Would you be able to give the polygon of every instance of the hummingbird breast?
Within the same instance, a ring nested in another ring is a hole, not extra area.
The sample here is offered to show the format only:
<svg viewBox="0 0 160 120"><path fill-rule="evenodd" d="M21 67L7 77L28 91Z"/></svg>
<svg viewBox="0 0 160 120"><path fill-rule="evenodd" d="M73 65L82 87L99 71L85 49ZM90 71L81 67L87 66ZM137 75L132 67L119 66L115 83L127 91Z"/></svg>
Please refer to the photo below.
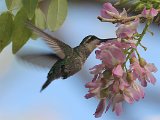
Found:
<svg viewBox="0 0 160 120"><path fill-rule="evenodd" d="M78 54L74 52L70 55L66 56L67 57L62 60L57 61L53 66L48 74L48 77L46 78L51 79L53 80L58 78L61 77L64 79L69 78L67 77L71 76L81 70L82 66L84 63L81 57L77 55Z"/></svg>
<svg viewBox="0 0 160 120"><path fill-rule="evenodd" d="M93 50L91 50L87 47L89 46L81 45L83 46L78 46L74 48L74 49L70 54L68 53L64 59L60 60L57 61L53 66L48 74L48 79L53 80L58 78L61 77L64 79L68 78L68 77L73 75L79 71L80 71L83 65L90 54Z"/></svg>
<svg viewBox="0 0 160 120"><path fill-rule="evenodd" d="M82 67L84 63L81 57L79 56L75 53L74 52L72 56L68 56L64 61L64 63L62 67L62 76L64 79L76 73L81 70Z"/></svg>

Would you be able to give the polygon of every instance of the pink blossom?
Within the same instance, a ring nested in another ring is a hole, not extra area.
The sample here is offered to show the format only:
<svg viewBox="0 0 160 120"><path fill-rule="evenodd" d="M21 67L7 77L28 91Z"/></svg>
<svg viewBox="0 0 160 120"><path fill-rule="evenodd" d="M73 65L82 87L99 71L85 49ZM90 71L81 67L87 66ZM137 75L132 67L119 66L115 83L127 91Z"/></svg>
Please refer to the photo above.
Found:
<svg viewBox="0 0 160 120"><path fill-rule="evenodd" d="M118 38L129 38L133 37L134 34L137 33L137 28L139 23L139 19L135 19L134 21L130 22L127 24L123 24L119 25L118 29L116 30L116 34Z"/></svg>
<svg viewBox="0 0 160 120"><path fill-rule="evenodd" d="M108 68L112 68L116 65L123 63L125 60L125 56L122 50L124 48L120 48L116 46L117 43L116 42L112 43L113 42L106 42L108 43L104 43L99 46L99 50L96 50L96 58L101 60L104 65Z"/></svg>
<svg viewBox="0 0 160 120"><path fill-rule="evenodd" d="M139 64L141 63L134 57L133 59L132 57L132 61L131 66L130 65L132 72L133 70L133 75L140 80L142 86L145 87L147 86L147 81L153 83L151 84L155 84L156 80L157 79L153 76L152 72L156 72L157 70L157 68L153 65L155 64L150 64L150 63L148 64L144 59L145 65L143 62L143 66Z"/></svg>
<svg viewBox="0 0 160 120"><path fill-rule="evenodd" d="M124 100L130 104L132 104L134 101L133 97L131 93L132 92L127 91L126 89L125 91L123 91Z"/></svg>
<svg viewBox="0 0 160 120"><path fill-rule="evenodd" d="M151 84L155 84L156 80L157 79L153 76L152 72L157 72L157 68L153 65L155 64L146 64L144 67L146 73L146 77L147 81L153 83Z"/></svg>
<svg viewBox="0 0 160 120"><path fill-rule="evenodd" d="M88 90L89 93L85 95L85 98L88 99L95 96L99 98L102 97L100 95L101 89L104 85L103 84L103 80L101 74L99 75L100 74L96 75L95 76L92 81L87 83L85 86L87 88L89 88L89 92Z"/></svg>
<svg viewBox="0 0 160 120"><path fill-rule="evenodd" d="M129 85L126 81L125 78L120 78L119 81L119 88L120 90L124 90L124 89L129 87Z"/></svg>
<svg viewBox="0 0 160 120"><path fill-rule="evenodd" d="M102 113L104 112L106 103L106 99L102 99L99 103L95 113L94 112L95 118L101 117Z"/></svg>
<svg viewBox="0 0 160 120"><path fill-rule="evenodd" d="M132 57L134 58L131 58L131 62L130 67L133 72L133 76L136 78L141 79L141 77L142 77L144 73L144 69L140 66L138 59L136 57ZM145 85L146 84L142 85L145 86Z"/></svg>
<svg viewBox="0 0 160 120"><path fill-rule="evenodd" d="M104 4L102 9L101 12L101 16L108 19L117 18L123 17L127 17L127 13L125 9L124 8L122 13L119 13L116 8L112 6L112 4L107 2L107 3Z"/></svg>
<svg viewBox="0 0 160 120"><path fill-rule="evenodd" d="M87 100L88 99L95 96L95 93L89 93L84 96Z"/></svg>
<svg viewBox="0 0 160 120"><path fill-rule="evenodd" d="M139 85L135 82L132 84L132 87L138 94L140 98L144 98L145 95L143 87Z"/></svg>
<svg viewBox="0 0 160 120"><path fill-rule="evenodd" d="M101 64L97 65L93 66L95 67L88 69L92 71L89 73L97 75L98 74L102 72L105 66L104 64Z"/></svg>
<svg viewBox="0 0 160 120"><path fill-rule="evenodd" d="M137 32L137 28L139 23L139 18L137 18L133 21L130 21L123 24L119 23L116 27L119 27L116 31L117 39L101 43L96 51L96 58L100 60L102 64L96 65L90 69L90 73L94 75L93 79L84 86L89 89L85 97L87 99L94 97L98 98L100 101L94 114L96 118L101 117L106 108L106 113L110 107L112 107L112 111L116 113L118 117L123 111L122 103L125 102L132 104L137 101L144 98L145 94L143 88L146 87L148 82L155 84L156 80L152 73L158 71L154 64L147 63L137 52L138 60L135 53L133 49L137 49L137 41L138 36L135 36ZM119 13L115 7L113 7L111 3L105 3L101 12L101 16L108 19L124 19L127 17L127 13L125 9L123 9L123 12ZM141 14L143 17L150 18L155 16L159 13L153 8L147 11L145 7ZM130 59L130 64L129 69L126 63ZM139 80L141 85L136 81ZM131 54L128 52L132 52ZM126 58L127 55L127 60Z"/></svg>
<svg viewBox="0 0 160 120"><path fill-rule="evenodd" d="M102 83L93 82L89 82L84 86L87 88L96 88L100 86L101 84Z"/></svg>
<svg viewBox="0 0 160 120"><path fill-rule="evenodd" d="M120 101L119 103L115 103L115 109L114 109L117 116L119 116L123 111L122 107L122 103Z"/></svg>
<svg viewBox="0 0 160 120"><path fill-rule="evenodd" d="M112 101L113 101L112 105L113 103L113 110L116 114L118 116L122 113L123 109L122 107L122 103L124 99L122 95L123 94L117 94L113 97Z"/></svg>
<svg viewBox="0 0 160 120"><path fill-rule="evenodd" d="M124 98L125 101L131 104L135 101L137 101L142 98L144 98L144 94L145 96L143 88L140 86L135 82L133 82L130 87L126 88L123 92Z"/></svg>
<svg viewBox="0 0 160 120"><path fill-rule="evenodd" d="M111 17L113 16L109 15L112 14L116 16L120 15L119 14L119 13L115 7L113 7L111 3L106 3L103 5L103 9L101 11L101 16L105 18L113 18ZM109 13L110 13L110 14L107 14Z"/></svg>
<svg viewBox="0 0 160 120"><path fill-rule="evenodd" d="M122 65L117 65L117 67L115 67L112 71L113 75L120 78L123 76L123 72L124 72L121 66Z"/></svg>
<svg viewBox="0 0 160 120"><path fill-rule="evenodd" d="M100 102L98 106L94 115L96 116L94 117L100 117L105 109L106 103L108 100L108 104L106 108L106 112L111 106L112 104L113 108L113 111L117 114L115 115L120 115L122 112L123 111L122 106L122 102L126 101L127 102L131 104L138 100L142 98L144 98L144 93L143 88L136 83L134 79L130 83L130 85L127 81L127 75L123 70L121 67L121 65L117 65L117 67L113 71L114 67L111 71L115 73L109 78L104 78L104 76L103 76L99 78L98 75L103 73L98 73L100 74L96 75L97 79L91 80L93 81L87 83L85 87L88 88L89 88L89 93L85 95L86 99L96 96L99 100L100 98ZM122 74L117 74L120 69L120 73ZM151 67L152 69L154 68L152 67ZM114 77L115 76L117 77Z"/></svg>
<svg viewBox="0 0 160 120"><path fill-rule="evenodd" d="M120 84L118 80L113 82L115 83L113 84L112 85L112 92L114 93L118 93L120 91L119 86Z"/></svg>
<svg viewBox="0 0 160 120"><path fill-rule="evenodd" d="M146 10L146 9L145 7L141 13L142 16L146 18L151 17L155 17L158 13L158 11L156 9L152 8L150 10Z"/></svg>

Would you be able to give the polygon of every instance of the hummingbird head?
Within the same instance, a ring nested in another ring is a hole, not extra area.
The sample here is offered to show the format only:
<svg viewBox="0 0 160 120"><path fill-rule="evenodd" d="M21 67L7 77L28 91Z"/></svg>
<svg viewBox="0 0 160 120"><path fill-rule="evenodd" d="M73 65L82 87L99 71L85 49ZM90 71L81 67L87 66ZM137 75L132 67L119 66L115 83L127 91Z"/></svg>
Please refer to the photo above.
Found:
<svg viewBox="0 0 160 120"><path fill-rule="evenodd" d="M102 42L106 42L104 40L97 37L93 35L88 35L90 36L86 36L82 41L80 44L80 46L86 47L85 48L89 51L87 52L92 52L97 46L98 45Z"/></svg>
<svg viewBox="0 0 160 120"><path fill-rule="evenodd" d="M103 42L104 42L115 39L117 38L103 39L101 39L93 35L88 35L90 36L86 36L82 41L78 47L79 48L80 48L82 53L84 54L82 55L88 56L97 46L98 45Z"/></svg>
<svg viewBox="0 0 160 120"><path fill-rule="evenodd" d="M98 39L97 37L93 35L88 35L90 36L86 36L82 41L80 44L81 45L91 44L92 42L92 45L94 41L99 41L99 37Z"/></svg>
<svg viewBox="0 0 160 120"><path fill-rule="evenodd" d="M86 36L82 41L80 44L81 45L98 45L103 42L106 42L110 40L114 39L116 38L108 39L101 39L93 35L88 35L90 36Z"/></svg>

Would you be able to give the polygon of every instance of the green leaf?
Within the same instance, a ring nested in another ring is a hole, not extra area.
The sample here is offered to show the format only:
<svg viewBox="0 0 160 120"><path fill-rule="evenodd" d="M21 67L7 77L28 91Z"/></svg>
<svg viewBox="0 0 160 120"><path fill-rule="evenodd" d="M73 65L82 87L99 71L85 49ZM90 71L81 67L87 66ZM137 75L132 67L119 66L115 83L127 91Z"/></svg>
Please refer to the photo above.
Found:
<svg viewBox="0 0 160 120"><path fill-rule="evenodd" d="M40 8L37 8L35 12L35 25L40 28L43 29L47 28L46 27L46 22L44 13L42 12Z"/></svg>
<svg viewBox="0 0 160 120"><path fill-rule="evenodd" d="M12 32L13 22L12 14L9 12L5 12L1 14L0 17L0 53L11 41L11 36Z"/></svg>
<svg viewBox="0 0 160 120"><path fill-rule="evenodd" d="M16 53L28 40L31 35L31 30L28 29L25 25L25 23L27 19L26 13L24 9L22 8L21 8L16 15L14 21L14 26L12 36L12 42L13 40L12 49L13 53Z"/></svg>
<svg viewBox="0 0 160 120"><path fill-rule="evenodd" d="M36 6L37 8L38 0L23 0L22 2L27 14L27 15L30 20L34 17Z"/></svg>
<svg viewBox="0 0 160 120"><path fill-rule="evenodd" d="M48 28L52 31L56 31L63 23L67 15L68 6L67 1L68 0L51 0L51 2L49 6L47 17L47 22Z"/></svg>
<svg viewBox="0 0 160 120"><path fill-rule="evenodd" d="M7 10L12 10L16 8L20 8L22 4L21 1L22 0L5 0L7 8L9 9Z"/></svg>

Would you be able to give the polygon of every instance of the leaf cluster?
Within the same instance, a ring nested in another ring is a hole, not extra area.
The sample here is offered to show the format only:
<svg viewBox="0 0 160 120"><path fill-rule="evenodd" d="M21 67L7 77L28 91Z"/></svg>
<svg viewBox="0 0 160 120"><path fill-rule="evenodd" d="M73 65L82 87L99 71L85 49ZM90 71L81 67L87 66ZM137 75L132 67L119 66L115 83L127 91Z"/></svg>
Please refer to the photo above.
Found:
<svg viewBox="0 0 160 120"><path fill-rule="evenodd" d="M0 16L0 52L9 44L12 42L12 49L13 53L15 53L20 50L25 43L30 39L28 38L38 38L33 34L32 34L31 30L27 28L25 22L28 20L32 21L35 25L43 30L48 28L49 30L54 31L58 30L64 22L67 15L68 8L68 4L67 0L5 0L6 4L8 10L1 13Z"/></svg>

